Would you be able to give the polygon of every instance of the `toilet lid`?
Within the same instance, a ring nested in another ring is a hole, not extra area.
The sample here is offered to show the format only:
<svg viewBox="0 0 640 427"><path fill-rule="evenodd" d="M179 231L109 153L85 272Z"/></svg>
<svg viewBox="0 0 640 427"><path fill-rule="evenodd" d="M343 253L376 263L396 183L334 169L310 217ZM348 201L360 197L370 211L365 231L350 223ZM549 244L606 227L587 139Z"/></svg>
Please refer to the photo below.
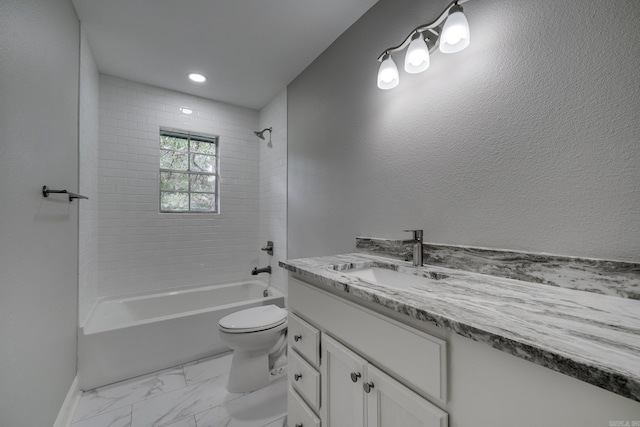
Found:
<svg viewBox="0 0 640 427"><path fill-rule="evenodd" d="M222 318L219 322L220 328L237 332L248 332L256 330L263 330L275 327L285 322L287 315L287 311L274 305L266 305L243 310L233 313Z"/></svg>

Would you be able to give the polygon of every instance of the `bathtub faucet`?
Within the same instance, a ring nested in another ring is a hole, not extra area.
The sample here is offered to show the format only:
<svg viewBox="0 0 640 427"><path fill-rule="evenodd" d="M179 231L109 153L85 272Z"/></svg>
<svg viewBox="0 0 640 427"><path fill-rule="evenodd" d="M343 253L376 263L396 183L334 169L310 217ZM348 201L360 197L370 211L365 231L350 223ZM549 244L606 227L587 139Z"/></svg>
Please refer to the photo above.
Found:
<svg viewBox="0 0 640 427"><path fill-rule="evenodd" d="M261 273L267 273L271 274L271 266L269 266L262 268L258 269L256 266L251 272L252 275L257 275Z"/></svg>

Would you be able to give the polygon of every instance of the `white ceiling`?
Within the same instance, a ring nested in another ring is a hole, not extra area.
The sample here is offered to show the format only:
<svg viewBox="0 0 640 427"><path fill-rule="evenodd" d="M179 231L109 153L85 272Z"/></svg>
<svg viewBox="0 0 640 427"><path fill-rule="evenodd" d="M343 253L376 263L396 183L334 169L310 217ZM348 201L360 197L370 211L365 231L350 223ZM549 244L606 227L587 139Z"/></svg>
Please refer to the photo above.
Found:
<svg viewBox="0 0 640 427"><path fill-rule="evenodd" d="M100 72L111 75L259 110L299 74L341 34L378 1L376 0L73 0ZM198 72L208 77L207 83L199 84L191 83L186 77L188 72Z"/></svg>

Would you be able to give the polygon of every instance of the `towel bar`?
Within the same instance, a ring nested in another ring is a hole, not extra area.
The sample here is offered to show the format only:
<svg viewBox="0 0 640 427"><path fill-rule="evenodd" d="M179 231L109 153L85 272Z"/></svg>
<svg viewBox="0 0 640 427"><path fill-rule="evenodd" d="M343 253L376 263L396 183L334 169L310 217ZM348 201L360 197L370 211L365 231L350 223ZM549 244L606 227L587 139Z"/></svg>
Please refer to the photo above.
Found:
<svg viewBox="0 0 640 427"><path fill-rule="evenodd" d="M50 193L51 194L67 194L69 198L69 202L72 202L74 198L75 199L88 199L88 197L73 193L69 192L66 190L52 190L47 187L48 186L43 186L42 191L44 197L48 197Z"/></svg>

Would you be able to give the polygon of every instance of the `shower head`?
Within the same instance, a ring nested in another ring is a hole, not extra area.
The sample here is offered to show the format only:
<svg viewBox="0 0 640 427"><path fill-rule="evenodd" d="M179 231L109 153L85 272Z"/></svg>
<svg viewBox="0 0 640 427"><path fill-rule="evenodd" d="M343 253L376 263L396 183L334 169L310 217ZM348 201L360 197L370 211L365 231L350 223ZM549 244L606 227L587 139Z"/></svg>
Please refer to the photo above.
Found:
<svg viewBox="0 0 640 427"><path fill-rule="evenodd" d="M266 128L261 131L254 131L254 134L259 138L263 140L265 140L264 133L267 131L272 132L272 128L270 127L268 128Z"/></svg>

